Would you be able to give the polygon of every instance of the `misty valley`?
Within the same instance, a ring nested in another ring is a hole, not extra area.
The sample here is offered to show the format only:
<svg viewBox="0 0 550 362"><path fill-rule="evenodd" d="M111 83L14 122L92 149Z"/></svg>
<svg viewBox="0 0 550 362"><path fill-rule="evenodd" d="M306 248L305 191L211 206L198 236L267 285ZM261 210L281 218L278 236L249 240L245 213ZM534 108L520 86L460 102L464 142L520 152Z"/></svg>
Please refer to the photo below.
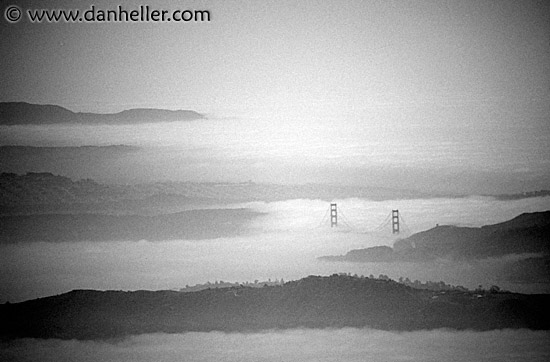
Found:
<svg viewBox="0 0 550 362"><path fill-rule="evenodd" d="M1 174L2 294L5 303L0 306L2 338L109 339L143 334L222 331L245 332L307 328L366 328L394 331L427 330L445 328L464 330L523 329L548 330L550 318L546 309L549 294L518 294L547 292L549 264L550 211L535 211L548 206L547 196L427 198L410 195L400 201L384 199L383 190L378 190L378 201L349 197L367 190L318 185L292 186L246 183L157 183L134 185L108 185L89 180L76 181L49 173ZM391 230L363 231L350 227L351 215L380 214L397 203L415 228L433 224L425 231L403 230L403 235L391 235ZM476 226L436 225L425 214L429 208L453 209L449 217L462 224L470 224L499 204L498 223ZM323 199L329 191L342 196L337 202L347 212L339 227L332 227L322 215L329 203ZM249 284L253 279L283 277L288 282ZM534 210L506 220L501 219L527 207ZM238 282L221 284L216 281L229 276ZM14 270L25 279L8 281ZM96 291L108 287L130 291ZM439 281L454 273L449 284ZM163 289L167 291L131 291L138 289ZM326 255L345 250L344 255ZM196 283L195 288L182 286Z"/></svg>
<svg viewBox="0 0 550 362"><path fill-rule="evenodd" d="M202 134L222 125L196 113L135 110L108 115L78 114L54 107L45 109L17 104L7 108L0 153L0 360L79 360L87 353L99 360L180 360L183 354L194 360L293 360L364 360L365 356L382 361L412 356L419 361L456 356L461 360L497 357L504 361L531 355L534 361L548 357L550 276L550 191L541 188L519 193L513 182L489 191L457 177L457 185L444 183L461 171L442 173L436 187L424 181L422 168L412 170L413 183L401 176L398 183L321 182L308 171L298 176L303 182L273 182L269 179L242 179L251 168L263 174L275 152L274 148L246 159L242 145L230 144L231 132L221 137L227 144L197 144L188 133ZM396 170L356 161L348 166L377 179L393 178ZM274 162L273 173L293 174L297 166L286 154L282 163ZM314 159L315 165L333 175L340 165ZM146 138L152 132L175 143L163 146ZM259 147L249 133L247 147ZM339 157L357 152L354 144ZM26 137L30 140L23 145L9 144ZM161 117L161 122L147 123L148 117ZM399 227L395 231L394 211L398 213ZM484 348L470 349L473 339ZM499 172L480 177L499 178ZM133 127L132 139L125 135ZM436 164L429 172L438 173ZM316 142L304 146L317 148Z"/></svg>
<svg viewBox="0 0 550 362"><path fill-rule="evenodd" d="M195 0L105 1L0 1L0 317L0 361L19 362L282 362L446 362L549 362L550 352L550 0L354 0ZM137 14L144 9L163 17L110 16L97 23L89 14Z"/></svg>

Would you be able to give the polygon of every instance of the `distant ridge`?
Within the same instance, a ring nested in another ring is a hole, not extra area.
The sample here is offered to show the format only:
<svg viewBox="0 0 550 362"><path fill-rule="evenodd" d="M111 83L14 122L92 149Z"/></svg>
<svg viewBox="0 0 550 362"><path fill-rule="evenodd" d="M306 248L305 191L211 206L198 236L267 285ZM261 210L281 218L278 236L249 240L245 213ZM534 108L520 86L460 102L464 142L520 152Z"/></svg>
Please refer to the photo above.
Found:
<svg viewBox="0 0 550 362"><path fill-rule="evenodd" d="M550 195L550 190L538 190L536 191L531 191L519 193L511 194L507 194L489 195L487 196L491 196L499 200L515 200L528 198L541 197L549 197Z"/></svg>
<svg viewBox="0 0 550 362"><path fill-rule="evenodd" d="M174 110L141 108L126 110L116 113L105 114L93 113L76 113L57 105L40 105L23 102L0 102L0 125L38 125L67 123L82 124L132 124L186 121L205 119L205 116L192 110Z"/></svg>
<svg viewBox="0 0 550 362"><path fill-rule="evenodd" d="M136 151L142 149L138 146L129 145L121 144L116 144L112 145L100 145L102 146L94 145L70 146L33 146L11 145L0 146L0 151L3 153L11 152L15 150L23 153L26 152L34 152L43 151L43 152L60 150L65 151L75 152L81 150L111 150L132 151Z"/></svg>
<svg viewBox="0 0 550 362"><path fill-rule="evenodd" d="M142 148L131 146L116 145L112 146L58 147L43 148L20 146L0 146L0 169L10 171L0 173L0 214L10 214L55 213L79 210L78 213L101 212L97 207L112 211L115 203L122 203L116 205L117 213L127 213L131 208L136 213L153 208L158 210L167 207L171 212L178 211L182 205L192 203L196 205L238 203L257 201L265 201L269 202L298 199L323 200L330 201L333 197L344 198L356 197L377 200L386 200L395 197L408 198L428 197L412 191L362 187L318 184L286 185L250 183L157 182L135 185L118 185L98 183L88 179L84 182L64 176L60 176L61 172L20 172L16 169L19 162L31 165L39 161L41 167L37 170L53 168L47 166L63 160L64 165L72 165L77 162L88 165L104 160L103 156L121 155L139 152ZM69 204L78 208L74 210Z"/></svg>
<svg viewBox="0 0 550 362"><path fill-rule="evenodd" d="M83 214L47 214L4 216L0 216L0 244L27 242L60 242L99 241L109 242L114 240L123 241L135 241L144 240L153 241L176 240L202 240L243 235L247 233L247 224L263 214L247 209L236 209L196 209L167 214L155 215L116 215L87 213Z"/></svg>

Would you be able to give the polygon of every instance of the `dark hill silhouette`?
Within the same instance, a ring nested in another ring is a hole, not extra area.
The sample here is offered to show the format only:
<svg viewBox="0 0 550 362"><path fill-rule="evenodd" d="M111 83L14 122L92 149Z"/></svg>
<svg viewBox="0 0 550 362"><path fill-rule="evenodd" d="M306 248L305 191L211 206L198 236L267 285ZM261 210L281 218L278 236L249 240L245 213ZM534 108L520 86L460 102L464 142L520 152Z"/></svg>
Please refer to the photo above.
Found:
<svg viewBox="0 0 550 362"><path fill-rule="evenodd" d="M172 213L195 208L199 205L216 203L220 200L210 198L200 193L177 193L166 187L163 193L163 184L137 185L110 185L98 183L90 179L84 179L76 181L47 172L32 172L22 175L11 173L0 173L0 214L6 215L66 213L82 214L98 213L135 214ZM105 147L70 147L65 153L72 151L79 153L91 152L95 154L100 153L115 153L134 152L135 147L121 146L109 146ZM56 148L52 148L51 159L61 156ZM35 154L32 147L28 157Z"/></svg>
<svg viewBox="0 0 550 362"><path fill-rule="evenodd" d="M108 114L86 113L76 113L59 106L53 105L43 105L31 104L23 102L0 102L0 125L45 124L71 123L94 124L129 124L163 122L186 121L196 120L205 118L204 116L196 112L188 110L181 110L145 109L144 108L127 110L117 113Z"/></svg>
<svg viewBox="0 0 550 362"><path fill-rule="evenodd" d="M110 124L117 123L133 124L138 123L167 122L186 121L204 119L204 116L196 112L188 110L171 110L138 108L140 109L132 109L123 111L118 113L110 114L82 113L78 113L77 116L78 122L83 123L106 123Z"/></svg>
<svg viewBox="0 0 550 362"><path fill-rule="evenodd" d="M545 212L527 213L522 214L515 218L502 223L484 226L480 228L449 226L438 226L429 230L417 233L407 238L396 241L393 248L382 246L363 249L353 250L342 256L326 256L319 259L330 261L379 262L410 261L427 261L439 258L450 259L478 259L490 257L498 257L511 254L535 253L550 254L550 210Z"/></svg>
<svg viewBox="0 0 550 362"><path fill-rule="evenodd" d="M393 281L334 275L330 277L312 276L280 286L257 288L224 288L185 293L170 291L138 291L134 292L112 291L76 290L65 294L14 304L0 305L0 335L4 338L17 338L106 339L146 333L178 333L188 331L254 331L267 329L365 327L388 330L410 330L446 328L484 330L510 328L550 329L550 318L547 306L550 301L550 295L525 295L509 293L470 292L466 291L442 292L415 289Z"/></svg>
<svg viewBox="0 0 550 362"><path fill-rule="evenodd" d="M499 200L515 200L528 198L541 197L549 197L550 195L550 190L539 190L535 191L531 191L519 193L511 194L507 194L487 195L494 197Z"/></svg>
<svg viewBox="0 0 550 362"><path fill-rule="evenodd" d="M90 241L132 241L147 240L152 241L190 239L206 239L235 236L246 232L246 226L249 221L261 214L247 209L200 209L180 212L176 213L150 216L136 215L75 214L18 215L14 216L0 216L0 243L15 243L39 241L51 242Z"/></svg>
<svg viewBox="0 0 550 362"><path fill-rule="evenodd" d="M53 105L43 105L31 104L23 102L0 102L0 125L34 124L41 124L64 123L74 122L76 118L76 114L62 107Z"/></svg>
<svg viewBox="0 0 550 362"><path fill-rule="evenodd" d="M108 205L126 200L132 200L142 197L139 192L132 192L132 188L121 186L108 186L89 179L74 181L66 177L60 176L45 172L33 172L21 175L11 173L0 173L0 212L4 214L39 213L49 212L62 213L72 209L67 205L74 205L81 213L87 211L85 205L107 205L103 208L108 209Z"/></svg>
<svg viewBox="0 0 550 362"><path fill-rule="evenodd" d="M31 180L34 185L42 189L46 186L55 185L45 176L47 170L52 173L70 175L76 178L86 178L73 175L87 175L91 172L97 174L101 174L102 170L109 169L112 164L124 160L137 159L144 156L143 149L135 146L121 145L103 146L51 147L16 146L0 146L0 170L13 176L31 171L44 175L41 179L35 178ZM23 179L19 180L15 177L11 177L8 182L12 183L27 180ZM0 174L0 184L5 184L6 179L5 174ZM0 204L4 204L2 199L4 195L0 192ZM44 185L40 185L38 181L43 181Z"/></svg>
<svg viewBox="0 0 550 362"><path fill-rule="evenodd" d="M0 214L8 215L50 213L106 213L131 214L172 213L193 208L199 208L203 205L215 205L256 201L274 201L298 199L321 199L330 200L334 197L344 198L359 197L381 200L399 196L405 198L417 198L427 196L418 193L388 189L322 184L282 185L246 182L240 183L159 182L144 184L122 185L104 184L88 179L74 181L67 177L55 175L49 172L33 172L22 174L11 172L0 174ZM92 159L107 160L112 156L122 156L129 153L139 152L140 148L131 146L115 145L111 146L55 147L45 148L12 146L0 147L0 165L18 164L18 160L53 164L61 159L68 165L77 163L81 166Z"/></svg>

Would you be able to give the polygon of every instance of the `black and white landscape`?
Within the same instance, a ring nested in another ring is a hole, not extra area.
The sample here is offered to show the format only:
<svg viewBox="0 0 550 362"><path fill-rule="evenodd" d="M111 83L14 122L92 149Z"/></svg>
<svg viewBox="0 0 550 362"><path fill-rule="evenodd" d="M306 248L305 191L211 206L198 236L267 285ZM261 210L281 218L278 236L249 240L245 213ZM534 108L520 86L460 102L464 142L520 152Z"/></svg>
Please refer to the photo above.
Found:
<svg viewBox="0 0 550 362"><path fill-rule="evenodd" d="M21 20L10 22L14 9L2 6L0 91L0 360L12 361L440 361L547 361L550 357L550 108L550 5L539 1L232 1L150 2L147 6L161 10L209 10L209 22L31 22L24 16L37 5L20 0ZM51 0L40 3L41 9L89 9L92 3ZM109 2L93 2L94 10L114 8ZM124 0L120 5L131 10L141 5Z"/></svg>

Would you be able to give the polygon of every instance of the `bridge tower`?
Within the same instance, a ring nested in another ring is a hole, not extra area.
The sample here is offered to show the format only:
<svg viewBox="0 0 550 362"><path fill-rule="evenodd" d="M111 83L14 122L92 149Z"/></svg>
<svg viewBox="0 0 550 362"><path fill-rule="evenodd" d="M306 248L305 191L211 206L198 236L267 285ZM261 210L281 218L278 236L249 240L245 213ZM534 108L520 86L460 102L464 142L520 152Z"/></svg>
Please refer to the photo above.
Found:
<svg viewBox="0 0 550 362"><path fill-rule="evenodd" d="M399 210L392 210L392 216L391 220L392 226L392 234L399 234L400 230L399 217Z"/></svg>
<svg viewBox="0 0 550 362"><path fill-rule="evenodd" d="M337 204L335 203L331 203L330 206L330 214L331 228L333 227L337 227L338 220L337 209Z"/></svg>

